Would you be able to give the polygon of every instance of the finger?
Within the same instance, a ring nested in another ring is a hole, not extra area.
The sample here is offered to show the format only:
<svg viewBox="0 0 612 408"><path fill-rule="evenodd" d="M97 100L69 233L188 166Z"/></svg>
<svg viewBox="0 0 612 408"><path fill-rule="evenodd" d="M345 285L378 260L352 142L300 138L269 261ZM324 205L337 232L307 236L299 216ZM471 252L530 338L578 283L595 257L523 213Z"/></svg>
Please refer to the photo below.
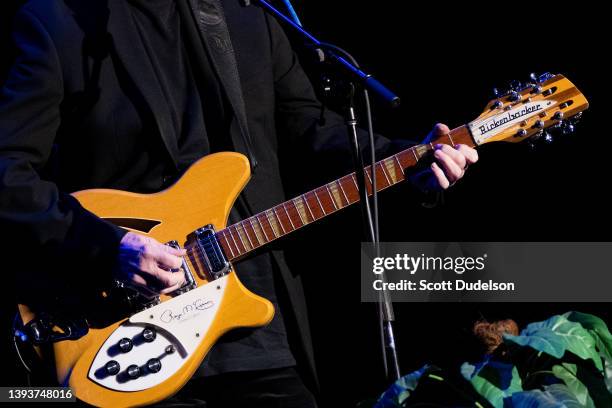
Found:
<svg viewBox="0 0 612 408"><path fill-rule="evenodd" d="M160 291L160 294L167 294L172 292L178 289L183 285L181 284L177 284L175 285L167 288Z"/></svg>
<svg viewBox="0 0 612 408"><path fill-rule="evenodd" d="M449 145L443 144L439 144L435 146L437 150L442 150L446 154L451 157L452 160L458 165L460 169L465 169L467 164L466 157L460 152Z"/></svg>
<svg viewBox="0 0 612 408"><path fill-rule="evenodd" d="M182 248L175 248L168 245L163 245L164 250L168 253L172 255L180 257L185 256L187 252L186 249Z"/></svg>
<svg viewBox="0 0 612 408"><path fill-rule="evenodd" d="M466 164L468 165L476 163L478 160L478 154L477 150L466 145L460 144L455 146L456 149L464 156L466 160Z"/></svg>
<svg viewBox="0 0 612 408"><path fill-rule="evenodd" d="M182 257L174 255L163 249L162 249L153 255L153 259L163 268L168 269L175 269L179 268L182 264Z"/></svg>
<svg viewBox="0 0 612 408"><path fill-rule="evenodd" d="M173 272L167 271L161 268L157 268L155 272L155 276L163 288L168 288L177 285L182 285L185 281L184 274L179 272L175 273Z"/></svg>
<svg viewBox="0 0 612 408"><path fill-rule="evenodd" d="M149 288L149 284L146 279L142 276L138 274L132 274L128 283L128 287L138 291L144 295L148 297L155 296L157 292Z"/></svg>
<svg viewBox="0 0 612 408"><path fill-rule="evenodd" d="M449 133L450 131L449 127L444 124L439 123L438 122L426 137L423 143L427 143L432 141L445 134Z"/></svg>
<svg viewBox="0 0 612 408"><path fill-rule="evenodd" d="M463 176L464 170L458 166L452 158L448 155L440 150L438 150L433 154L440 164L450 183L453 183L460 179Z"/></svg>
<svg viewBox="0 0 612 408"><path fill-rule="evenodd" d="M438 124L435 124L433 129L431 133L435 135L436 136L441 136L449 133L450 132L450 128L446 125L441 123L436 123Z"/></svg>
<svg viewBox="0 0 612 408"><path fill-rule="evenodd" d="M447 189L450 185L450 183L448 179L445 174L439 166L435 162L431 164L431 169L439 185L442 189Z"/></svg>

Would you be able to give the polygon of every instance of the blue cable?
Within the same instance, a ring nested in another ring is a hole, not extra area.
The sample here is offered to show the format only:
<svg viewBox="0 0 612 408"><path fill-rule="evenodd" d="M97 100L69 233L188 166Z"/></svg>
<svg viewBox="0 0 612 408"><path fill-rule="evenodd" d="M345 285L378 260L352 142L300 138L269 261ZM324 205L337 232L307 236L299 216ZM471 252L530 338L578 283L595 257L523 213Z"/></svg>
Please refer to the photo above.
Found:
<svg viewBox="0 0 612 408"><path fill-rule="evenodd" d="M295 23L301 27L302 25L296 12L290 1L291 0L283 0L283 1L286 6L291 17L294 21Z"/></svg>

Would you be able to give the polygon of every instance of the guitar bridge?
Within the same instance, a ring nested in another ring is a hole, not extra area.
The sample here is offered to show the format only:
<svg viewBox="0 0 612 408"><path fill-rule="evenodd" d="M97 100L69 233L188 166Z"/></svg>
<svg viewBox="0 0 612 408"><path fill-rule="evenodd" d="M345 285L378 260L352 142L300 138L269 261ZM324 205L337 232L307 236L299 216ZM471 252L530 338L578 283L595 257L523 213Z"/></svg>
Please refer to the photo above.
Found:
<svg viewBox="0 0 612 408"><path fill-rule="evenodd" d="M209 280L215 280L225 275L231 271L231 265L228 261L222 248L218 240L214 227L210 224L195 231L195 236L198 247L202 255L202 259L205 264L206 272L208 276Z"/></svg>
<svg viewBox="0 0 612 408"><path fill-rule="evenodd" d="M197 284L185 259L183 259L182 264L178 271L173 271L176 273L183 272L185 279L185 284L179 288L168 294L172 296L176 296L189 291L196 288ZM180 246L178 242L173 240L165 244L176 249L180 249Z"/></svg>

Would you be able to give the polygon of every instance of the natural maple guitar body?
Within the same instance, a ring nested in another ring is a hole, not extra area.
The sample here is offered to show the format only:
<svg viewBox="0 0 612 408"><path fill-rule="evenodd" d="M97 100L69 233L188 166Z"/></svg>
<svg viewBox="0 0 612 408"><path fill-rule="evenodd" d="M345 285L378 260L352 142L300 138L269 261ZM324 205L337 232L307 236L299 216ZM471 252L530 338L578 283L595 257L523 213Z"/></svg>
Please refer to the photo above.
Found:
<svg viewBox="0 0 612 408"><path fill-rule="evenodd" d="M184 243L191 232L204 225L213 224L217 230L223 229L234 201L251 176L248 160L244 156L234 153L218 153L203 158L188 170L177 184L160 193L145 195L120 191L97 189L79 192L74 195L84 207L103 218L140 219L160 221L148 234L160 242L175 240ZM175 393L189 380L210 348L223 333L238 327L253 327L267 324L273 317L274 309L269 301L250 292L242 285L234 273L229 273L226 278L223 295L207 330L199 333L197 346L176 372L164 381L152 388L137 391L117 392L95 382L90 377L92 362L109 337L123 322L118 322L103 329L92 329L82 339L62 341L54 344L58 380L63 384L67 380L79 399L93 405L118 407L143 405L160 401ZM193 274L199 287L207 282L197 274ZM152 308L143 313L155 313ZM164 306L167 302L163 302L156 307ZM193 271L197 265L191 265Z"/></svg>
<svg viewBox="0 0 612 408"><path fill-rule="evenodd" d="M217 153L204 158L193 164L175 185L159 193L147 195L111 190L88 190L73 194L83 206L100 217L151 236L160 242L186 247L187 251L181 271L193 279L188 286L172 296L162 296L159 301L112 324L92 325L87 334L77 339L53 342L57 378L61 384L70 384L79 399L93 405L119 407L152 404L174 394L188 381L214 343L224 333L236 327L255 327L268 324L274 313L272 303L246 290L231 269L231 263L272 241L359 201L360 197L355 172L230 226L225 226L231 207L251 175L248 159L238 153ZM436 143L476 146L497 141L518 142L528 139L550 139L545 129L558 129L562 134L573 130L573 122L588 105L586 98L562 75L544 74L490 101L481 115L472 122L454 129L434 141L405 150L365 168L367 193L383 190L404 180L405 171L431 155ZM20 313L24 324L39 319L25 306L20 304Z"/></svg>

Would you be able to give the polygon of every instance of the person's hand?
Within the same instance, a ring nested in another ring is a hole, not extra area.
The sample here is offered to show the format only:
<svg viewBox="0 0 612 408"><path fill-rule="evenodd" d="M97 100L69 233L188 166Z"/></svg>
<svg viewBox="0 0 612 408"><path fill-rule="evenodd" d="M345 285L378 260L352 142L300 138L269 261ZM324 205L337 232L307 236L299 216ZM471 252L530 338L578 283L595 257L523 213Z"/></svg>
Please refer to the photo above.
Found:
<svg viewBox="0 0 612 408"><path fill-rule="evenodd" d="M431 164L429 168L419 173L412 177L412 181L423 191L433 191L444 190L453 185L464 176L468 166L478 161L478 155L476 150L468 146L460 144L453 147L446 144L438 144L434 146L435 150L433 154L435 161ZM437 124L424 141L427 143L436 139L450 132L450 130L445 124Z"/></svg>
<svg viewBox="0 0 612 408"><path fill-rule="evenodd" d="M185 278L183 272L171 272L181 267L182 261L181 257L187 253L184 249L176 249L160 243L154 239L137 233L129 232L120 241L119 256L118 280L148 296L169 293L181 287L185 282Z"/></svg>

